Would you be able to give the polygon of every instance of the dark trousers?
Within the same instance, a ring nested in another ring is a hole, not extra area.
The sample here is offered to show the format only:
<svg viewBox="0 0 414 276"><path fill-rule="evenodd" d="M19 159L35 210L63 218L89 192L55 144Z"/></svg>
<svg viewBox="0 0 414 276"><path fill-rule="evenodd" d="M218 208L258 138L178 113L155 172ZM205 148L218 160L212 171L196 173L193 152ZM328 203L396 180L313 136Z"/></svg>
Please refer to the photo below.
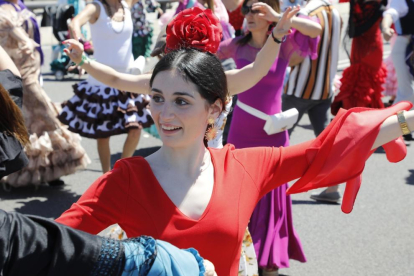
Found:
<svg viewBox="0 0 414 276"><path fill-rule="evenodd" d="M298 98L294 96L283 94L282 99L282 110L285 111L292 108L296 108L298 110L299 114L298 120L292 128L288 130L290 136L302 117L306 113L308 113L310 121L314 131L316 137L326 128L329 123L329 112L332 100L332 97L324 100L310 100L306 99Z"/></svg>

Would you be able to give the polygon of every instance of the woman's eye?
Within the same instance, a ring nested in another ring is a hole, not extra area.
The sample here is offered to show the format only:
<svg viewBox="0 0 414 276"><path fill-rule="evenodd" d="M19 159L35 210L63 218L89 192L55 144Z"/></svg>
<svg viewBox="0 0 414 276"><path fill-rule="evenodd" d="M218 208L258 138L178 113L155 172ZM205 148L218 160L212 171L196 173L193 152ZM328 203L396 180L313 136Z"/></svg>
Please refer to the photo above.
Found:
<svg viewBox="0 0 414 276"><path fill-rule="evenodd" d="M163 98L161 96L155 95L153 96L152 97L153 101L157 103L163 102Z"/></svg>
<svg viewBox="0 0 414 276"><path fill-rule="evenodd" d="M176 104L181 106L189 104L188 103L188 102L182 99L179 98L175 100L175 102Z"/></svg>

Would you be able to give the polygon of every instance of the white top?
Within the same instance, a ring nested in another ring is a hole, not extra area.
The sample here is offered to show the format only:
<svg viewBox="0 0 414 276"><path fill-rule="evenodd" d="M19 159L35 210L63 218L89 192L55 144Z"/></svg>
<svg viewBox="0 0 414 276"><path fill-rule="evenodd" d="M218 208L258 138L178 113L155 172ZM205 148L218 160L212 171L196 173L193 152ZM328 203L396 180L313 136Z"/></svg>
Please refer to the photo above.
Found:
<svg viewBox="0 0 414 276"><path fill-rule="evenodd" d="M93 1L100 6L100 14L96 22L90 25L91 34L94 47L94 57L97 61L106 65L120 72L126 73L134 61L132 51L132 40L133 26L130 9L125 1L120 1L124 8L124 21L120 22L114 21L106 14L106 11L103 5L100 1ZM88 81L93 78L89 76Z"/></svg>
<svg viewBox="0 0 414 276"><path fill-rule="evenodd" d="M384 15L388 14L392 17L393 21L394 22L398 21L398 19L407 15L408 11L408 5L407 5L405 0L390 0L386 11L382 14Z"/></svg>

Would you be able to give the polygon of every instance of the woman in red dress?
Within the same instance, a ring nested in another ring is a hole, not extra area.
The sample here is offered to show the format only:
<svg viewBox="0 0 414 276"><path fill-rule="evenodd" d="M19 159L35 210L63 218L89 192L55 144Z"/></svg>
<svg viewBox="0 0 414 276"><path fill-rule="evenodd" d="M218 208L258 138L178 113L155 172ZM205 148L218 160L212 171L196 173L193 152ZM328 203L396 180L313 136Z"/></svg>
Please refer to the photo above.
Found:
<svg viewBox="0 0 414 276"><path fill-rule="evenodd" d="M214 264L218 275L237 275L243 236L253 210L262 196L284 183L301 177L287 193L301 192L348 181L342 211L350 212L361 182L359 177L364 167L365 162L375 148L386 143L387 157L392 161L401 160L405 155L405 144L398 143L401 130L395 114L401 110L409 110L413 104L404 102L384 110L371 110L362 108L339 112L335 119L321 135L314 140L285 148L258 147L237 150L231 144L219 149L206 148L206 137L211 137L212 123L221 114L229 90L234 91L238 83L251 81L253 66L247 66L227 78L217 57L211 53L217 50L220 37L216 31L218 20L214 19L210 10L202 11L193 9L179 14L167 29L167 49L172 50L162 58L155 67L149 83L151 94L151 113L164 145L157 152L145 158L135 157L118 160L113 170L100 177L69 210L64 213L57 221L72 227L94 234L115 223L119 224L129 237L148 235L167 241L180 248L193 247ZM112 79L116 85L136 86L147 79L141 75L135 76L118 73L105 66L82 57L78 42L73 40L67 52L72 59L88 71L99 72ZM275 50L282 40L286 20L292 14L288 12L281 19L268 40ZM414 111L405 115L409 128L414 129ZM196 39L188 43L184 30L192 30L191 37ZM232 85L228 88L227 81L230 77ZM253 9L260 9L255 3Z"/></svg>
<svg viewBox="0 0 414 276"><path fill-rule="evenodd" d="M348 34L352 41L351 55L350 59L351 65L344 70L339 94L335 98L331 108L332 115L336 115L340 108L348 109L354 107L359 107L384 108L381 98L386 75L386 68L382 61L383 51L383 45L381 33L379 26L381 21L384 4L384 0L375 0L371 1L357 0L351 0L350 5L349 29Z"/></svg>
<svg viewBox="0 0 414 276"><path fill-rule="evenodd" d="M348 36L352 39L351 54L350 61L351 65L343 71L343 75L341 80L340 93L335 97L331 107L331 113L335 116L340 108L348 109L356 107L384 108L381 98L387 72L382 58L383 54L383 46L381 32L379 26L382 16L382 12L384 5L383 0L375 0L371 1L361 0L350 0L350 11L348 31ZM315 200L329 202L335 201L341 198L341 194L339 190L339 186L333 186L319 193L313 193L311 198Z"/></svg>

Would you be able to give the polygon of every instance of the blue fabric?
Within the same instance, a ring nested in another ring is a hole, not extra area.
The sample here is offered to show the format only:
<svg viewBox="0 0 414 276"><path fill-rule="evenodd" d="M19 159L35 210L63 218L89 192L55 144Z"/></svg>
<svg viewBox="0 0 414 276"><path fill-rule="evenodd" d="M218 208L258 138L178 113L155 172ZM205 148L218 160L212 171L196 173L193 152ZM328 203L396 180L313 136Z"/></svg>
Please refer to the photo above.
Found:
<svg viewBox="0 0 414 276"><path fill-rule="evenodd" d="M157 255L156 241L152 238L147 236L141 236L137 238L123 240L125 259L125 264L122 276L139 276L150 275L149 272L152 266Z"/></svg>
<svg viewBox="0 0 414 276"><path fill-rule="evenodd" d="M203 259L194 248L183 250L179 249L169 243L159 240L155 241L152 237L141 236L141 237L131 239L123 240L125 259L125 264L122 276L139 276L143 275L154 276L187 276L204 275L205 269L203 263Z"/></svg>
<svg viewBox="0 0 414 276"><path fill-rule="evenodd" d="M153 276L185 276L204 275L204 267L202 264L202 258L198 254L198 252L194 249L189 249L192 251L181 250L174 246L169 243L163 241L157 240L157 256L151 269L148 275ZM197 253L197 261L194 254Z"/></svg>

